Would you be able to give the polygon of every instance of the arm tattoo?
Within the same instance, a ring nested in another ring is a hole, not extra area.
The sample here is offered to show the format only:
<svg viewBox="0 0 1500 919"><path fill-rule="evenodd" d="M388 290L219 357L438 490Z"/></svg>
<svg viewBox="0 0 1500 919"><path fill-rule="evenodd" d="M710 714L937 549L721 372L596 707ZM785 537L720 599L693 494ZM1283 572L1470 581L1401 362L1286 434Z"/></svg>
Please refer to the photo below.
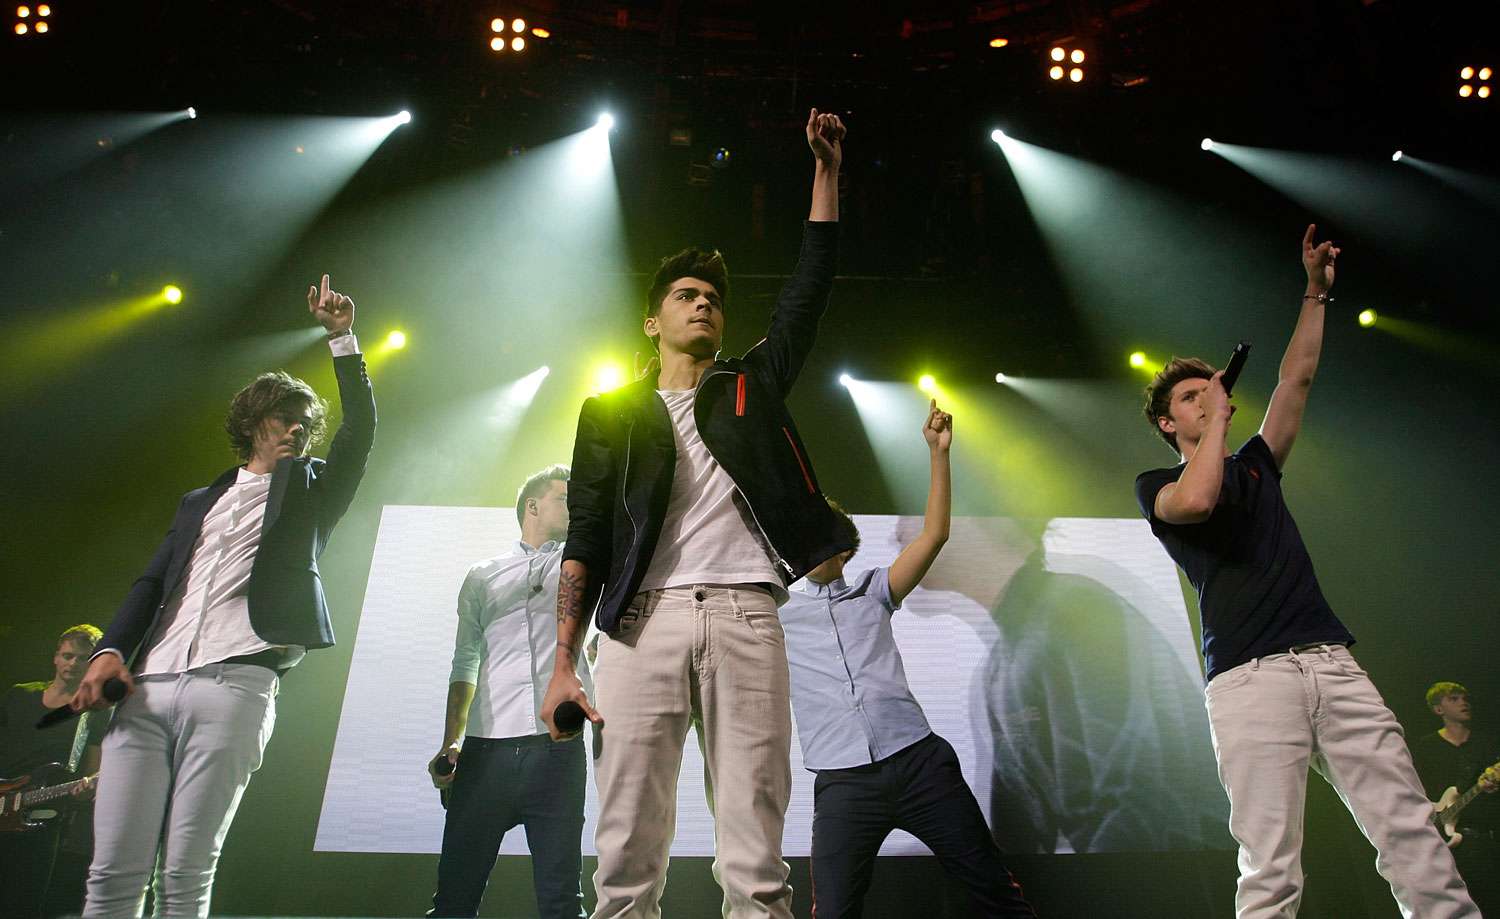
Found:
<svg viewBox="0 0 1500 919"><path fill-rule="evenodd" d="M578 621L584 619L585 578L577 576L564 569L559 576L557 615L559 624L569 620Z"/></svg>

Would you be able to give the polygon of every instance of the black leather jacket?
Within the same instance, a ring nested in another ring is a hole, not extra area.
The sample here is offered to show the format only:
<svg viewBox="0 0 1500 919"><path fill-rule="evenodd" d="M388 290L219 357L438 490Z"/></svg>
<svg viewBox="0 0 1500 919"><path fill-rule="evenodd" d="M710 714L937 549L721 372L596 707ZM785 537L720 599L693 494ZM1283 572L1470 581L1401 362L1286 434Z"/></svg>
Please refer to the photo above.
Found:
<svg viewBox="0 0 1500 919"><path fill-rule="evenodd" d="M798 265L779 296L766 338L738 359L719 359L699 378L693 416L706 447L733 480L774 553L774 562L788 585L829 557L851 548L820 491L813 468L784 402L815 340L818 320L826 308L835 270L838 226L836 222L807 222ZM580 413L568 491L570 525L563 558L586 564L597 625L604 632L613 632L649 567L667 510L677 460L672 422L652 376L585 401Z"/></svg>

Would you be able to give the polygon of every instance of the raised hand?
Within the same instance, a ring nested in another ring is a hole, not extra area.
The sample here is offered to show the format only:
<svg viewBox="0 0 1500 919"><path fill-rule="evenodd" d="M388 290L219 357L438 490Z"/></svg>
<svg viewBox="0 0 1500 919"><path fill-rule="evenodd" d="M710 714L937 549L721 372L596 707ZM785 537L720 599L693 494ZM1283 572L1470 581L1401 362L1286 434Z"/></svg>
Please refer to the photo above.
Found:
<svg viewBox="0 0 1500 919"><path fill-rule="evenodd" d="M946 451L950 448L953 432L952 415L942 411L937 407L935 399L931 399L929 406L929 413L924 423L922 434L930 449L937 451Z"/></svg>
<svg viewBox="0 0 1500 919"><path fill-rule="evenodd" d="M1309 288L1324 293L1332 287L1335 277L1335 261L1341 250L1330 241L1314 245L1316 225L1311 224L1307 227L1302 243L1302 261L1308 277Z"/></svg>
<svg viewBox="0 0 1500 919"><path fill-rule="evenodd" d="M354 319L355 305L351 298L330 289L330 276L325 273L321 280L321 288L311 285L307 295L309 310L330 334L338 333L350 330Z"/></svg>
<svg viewBox="0 0 1500 919"><path fill-rule="evenodd" d="M809 116L806 126L806 135L809 146L820 165L835 169L840 167L842 159L842 141L846 133L846 129L838 114L822 114L815 108L810 110Z"/></svg>

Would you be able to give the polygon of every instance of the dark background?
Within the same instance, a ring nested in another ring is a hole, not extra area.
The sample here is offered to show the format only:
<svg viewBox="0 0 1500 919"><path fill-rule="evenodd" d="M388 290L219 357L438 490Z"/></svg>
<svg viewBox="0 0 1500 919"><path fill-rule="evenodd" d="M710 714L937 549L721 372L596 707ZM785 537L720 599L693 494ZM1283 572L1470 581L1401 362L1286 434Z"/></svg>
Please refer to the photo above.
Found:
<svg viewBox="0 0 1500 919"><path fill-rule="evenodd" d="M1496 697L1496 406L1496 105L1456 96L1459 66L1500 65L1494 3L1223 1L752 4L748 3L192 2L62 3L46 36L1 34L0 309L9 330L40 329L172 282L189 292L184 305L99 334L64 333L61 348L7 345L1 397L4 531L0 680L44 679L55 635L74 621L104 623L164 531L177 498L233 463L219 428L228 396L265 362L267 336L308 327L301 292L324 270L360 304L356 328L368 353L397 324L413 345L372 365L382 424L366 483L322 563L340 641L289 675L265 765L248 791L218 871L216 913L412 915L426 907L436 859L310 852L380 507L389 503L508 504L527 471L567 457L578 398L601 354L630 365L646 276L659 256L693 242L721 247L733 271L727 350L753 345L794 254L812 171L800 128L811 105L847 118L841 281L792 407L826 486L857 513L919 513L923 483L871 446L837 373L897 382L934 372L958 406L957 514L1133 516L1133 475L1173 460L1138 415L1142 376L1124 364L1130 350L1222 358L1239 337L1257 342L1238 394L1246 436L1263 408L1303 285L1297 241L1309 221L1344 247L1320 373L1286 489L1332 604L1360 639L1357 653L1412 736L1435 729L1421 694L1436 679L1466 682L1482 722ZM1232 852L1015 858L1015 870L1044 915L1230 915ZM605 108L620 121L611 141L623 229L617 252L521 264L528 227L556 218L548 201L473 192L508 159L521 178L531 150L588 127ZM1395 916L1371 851L1327 787L1310 782L1305 916ZM384 116L404 107L415 114L343 185L319 197L251 141L296 133L306 116ZM1093 218L1044 235L990 129L1107 168L1106 181L1076 188ZM890 859L878 873L870 916L963 916L968 908L929 859ZM1291 180L1319 182L1341 206L1312 207L1197 147L1200 137L1320 155ZM451 408L547 362L553 372L512 437L478 432ZM706 860L677 859L664 901L669 915L714 915L718 907ZM529 864L505 858L495 872L487 915L529 915ZM553 32L521 55L489 52L489 18L519 15ZM202 117L114 144L110 113L174 111L193 104ZM1054 42L1088 50L1083 84L1051 83L1043 59ZM314 343L275 358L332 396L328 363ZM1394 148L1464 171L1463 189L1389 160ZM1353 317L1366 306L1408 322L1421 336L1359 329ZM998 370L1039 383L1042 399L991 382ZM807 863L792 864L799 913L807 908ZM718 146L732 152L728 169L707 167ZM672 128L690 129L691 146L668 145ZM442 699L432 699L434 744L441 733Z"/></svg>

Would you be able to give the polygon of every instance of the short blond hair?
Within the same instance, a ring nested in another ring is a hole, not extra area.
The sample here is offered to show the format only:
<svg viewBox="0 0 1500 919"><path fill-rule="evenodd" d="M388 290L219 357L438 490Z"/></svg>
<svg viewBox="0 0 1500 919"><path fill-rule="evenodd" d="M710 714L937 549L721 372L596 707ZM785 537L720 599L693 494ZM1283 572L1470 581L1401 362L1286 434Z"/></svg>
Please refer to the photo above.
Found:
<svg viewBox="0 0 1500 919"><path fill-rule="evenodd" d="M1429 707L1435 707L1446 697L1452 695L1468 695L1468 689L1458 682L1441 681L1433 684L1426 692L1426 702Z"/></svg>

